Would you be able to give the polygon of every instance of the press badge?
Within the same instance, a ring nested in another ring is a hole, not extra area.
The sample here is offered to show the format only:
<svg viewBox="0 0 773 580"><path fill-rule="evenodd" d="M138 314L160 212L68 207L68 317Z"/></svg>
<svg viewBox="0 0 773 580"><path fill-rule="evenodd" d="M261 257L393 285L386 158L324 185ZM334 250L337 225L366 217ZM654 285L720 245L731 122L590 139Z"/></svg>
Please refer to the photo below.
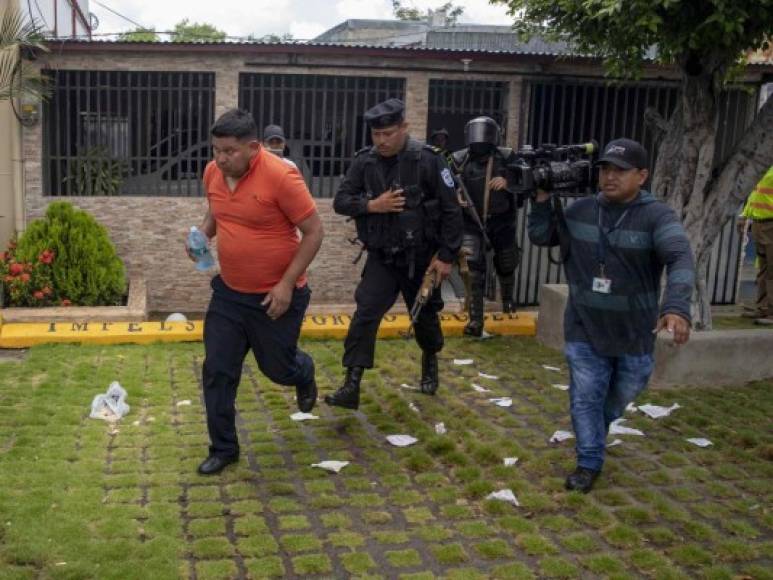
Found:
<svg viewBox="0 0 773 580"><path fill-rule="evenodd" d="M611 280L607 278L603 277L594 277L592 284L592 291L595 292L605 294L611 294Z"/></svg>

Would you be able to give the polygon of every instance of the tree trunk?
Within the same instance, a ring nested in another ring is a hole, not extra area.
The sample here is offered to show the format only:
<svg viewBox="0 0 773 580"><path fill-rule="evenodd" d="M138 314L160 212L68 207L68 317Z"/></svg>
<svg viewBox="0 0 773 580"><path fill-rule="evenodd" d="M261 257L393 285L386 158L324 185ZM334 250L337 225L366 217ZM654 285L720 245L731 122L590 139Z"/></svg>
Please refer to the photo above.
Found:
<svg viewBox="0 0 773 580"><path fill-rule="evenodd" d="M710 330L712 326L707 272L713 244L727 220L737 212L739 206L773 163L773 99L769 99L731 154L721 165L715 167L716 138L719 119L719 106L721 72L709 66L710 62L703 62L703 73L691 76L684 72L680 99L659 145L651 190L675 210L682 220L694 253L696 264L696 282L693 305L693 323L697 330Z"/></svg>

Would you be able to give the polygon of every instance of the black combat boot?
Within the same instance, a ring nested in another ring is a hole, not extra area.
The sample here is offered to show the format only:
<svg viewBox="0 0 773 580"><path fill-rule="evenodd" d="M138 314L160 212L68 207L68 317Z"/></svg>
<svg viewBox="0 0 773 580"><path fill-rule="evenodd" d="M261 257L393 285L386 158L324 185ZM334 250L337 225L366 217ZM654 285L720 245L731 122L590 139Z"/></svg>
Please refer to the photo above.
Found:
<svg viewBox="0 0 773 580"><path fill-rule="evenodd" d="M481 337L484 329L484 299L483 280L477 280L478 276L474 276L472 282L471 294L469 298L469 311L468 309L469 320L464 329L464 334L468 336Z"/></svg>
<svg viewBox="0 0 773 580"><path fill-rule="evenodd" d="M502 311L506 314L516 312L516 307L513 299L514 287L514 275L500 278L502 305Z"/></svg>
<svg viewBox="0 0 773 580"><path fill-rule="evenodd" d="M360 384L364 371L364 367L348 367L343 385L332 395L326 395L324 399L327 404L333 406L337 406L353 410L357 410L359 406Z"/></svg>
<svg viewBox="0 0 773 580"><path fill-rule="evenodd" d="M434 353L429 353L425 351L422 351L422 375L420 384L421 392L428 395L434 395L439 387L438 364L437 355Z"/></svg>

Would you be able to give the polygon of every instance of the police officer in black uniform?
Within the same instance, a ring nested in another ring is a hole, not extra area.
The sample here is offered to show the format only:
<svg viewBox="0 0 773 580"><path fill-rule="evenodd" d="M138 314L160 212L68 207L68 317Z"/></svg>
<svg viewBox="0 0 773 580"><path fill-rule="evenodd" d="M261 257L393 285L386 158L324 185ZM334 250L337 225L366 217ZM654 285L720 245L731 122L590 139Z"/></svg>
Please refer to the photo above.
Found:
<svg viewBox="0 0 773 580"><path fill-rule="evenodd" d="M373 145L358 152L334 199L335 212L355 218L359 240L367 251L367 258L355 296L357 307L346 338L343 365L347 370L343 386L324 399L329 405L358 409L361 380L365 369L373 367L376 336L382 318L401 293L408 309L412 307L426 269L433 269L443 280L447 277L461 247L463 226L461 210L455 194L453 177L444 159L430 147L413 139L408 135L403 103L397 99L390 99L366 111L364 118L370 127ZM437 287L423 308L415 325L415 338L422 351L421 391L432 396L439 387L437 355L444 345L438 314L444 305Z"/></svg>
<svg viewBox="0 0 773 580"><path fill-rule="evenodd" d="M463 246L467 252L471 283L471 294L469 302L469 321L464 330L465 334L478 337L482 336L484 324L484 297L486 274L486 249L493 249L493 263L500 282L503 313L515 312L513 297L515 271L520 260L520 252L516 239L516 219L518 207L523 206L523 200L511 191L513 176L507 166L517 160L512 148L498 147L501 129L493 119L484 116L473 119L466 125L465 134L467 147L453 154L454 169L466 188L480 222L475 218L471 208L466 208L464 212L464 237ZM481 225L485 228L485 237Z"/></svg>
<svg viewBox="0 0 773 580"><path fill-rule="evenodd" d="M449 165L450 167L452 164L452 152L449 150L448 145L450 136L448 131L444 128L440 128L433 131L430 135L429 144L435 148L435 150L441 154Z"/></svg>

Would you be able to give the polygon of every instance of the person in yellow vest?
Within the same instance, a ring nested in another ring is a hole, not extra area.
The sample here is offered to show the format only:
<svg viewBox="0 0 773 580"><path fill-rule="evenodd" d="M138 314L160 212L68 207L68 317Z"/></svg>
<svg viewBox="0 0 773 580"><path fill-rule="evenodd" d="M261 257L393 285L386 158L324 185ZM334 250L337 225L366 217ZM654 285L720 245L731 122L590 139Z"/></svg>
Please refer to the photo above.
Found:
<svg viewBox="0 0 773 580"><path fill-rule="evenodd" d="M752 192L747 201L742 212L739 227L746 230L746 220L751 220L751 236L755 243L758 270L756 278L757 286L757 300L756 307L743 314L743 316L755 318L755 324L773 325L773 166L771 166L765 175Z"/></svg>

